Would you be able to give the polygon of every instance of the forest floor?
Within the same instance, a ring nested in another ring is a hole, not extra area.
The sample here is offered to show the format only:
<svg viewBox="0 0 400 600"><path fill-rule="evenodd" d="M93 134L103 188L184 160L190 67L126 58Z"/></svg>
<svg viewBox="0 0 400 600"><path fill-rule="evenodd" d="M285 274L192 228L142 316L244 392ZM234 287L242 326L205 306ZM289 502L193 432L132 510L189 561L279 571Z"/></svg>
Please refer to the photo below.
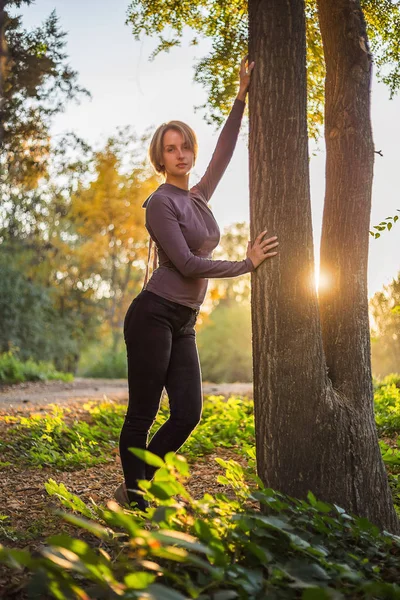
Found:
<svg viewBox="0 0 400 600"><path fill-rule="evenodd" d="M69 492L77 495L86 503L94 502L105 506L113 497L114 488L122 481L122 470L117 448L114 448L109 462L73 471L65 471L51 467L29 467L16 463L1 462L7 457L0 457L1 474L0 479L0 543L9 548L24 548L34 551L40 548L48 537L62 531L84 539L85 533L77 535L77 530L54 512L62 507L55 497L47 494L44 485L50 478L65 485ZM108 399L122 403L128 400L127 380L88 379L77 378L72 382L53 381L47 382L34 382L0 386L0 438L3 442L13 444L9 431L12 426L5 417L12 416L29 416L33 414L46 414L50 404L56 404L68 409L68 420L85 419L84 402ZM228 448L216 448L214 453L199 458L191 467L187 487L194 498L201 498L206 491L214 494L225 487L216 482L217 476L225 471L215 461L215 456L228 460L232 458L244 465L244 459ZM21 599L26 597L20 588L29 577L27 573L16 573L0 564L0 598ZM227 398L232 394L252 396L252 384L210 384L206 382L202 384L204 395L223 395Z"/></svg>

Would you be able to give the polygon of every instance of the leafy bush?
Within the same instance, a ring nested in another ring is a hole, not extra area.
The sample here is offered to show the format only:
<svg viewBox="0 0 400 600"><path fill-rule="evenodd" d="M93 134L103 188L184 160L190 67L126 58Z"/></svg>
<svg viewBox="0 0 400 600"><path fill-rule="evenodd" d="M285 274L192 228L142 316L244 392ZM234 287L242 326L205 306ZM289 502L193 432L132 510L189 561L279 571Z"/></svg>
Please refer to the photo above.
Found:
<svg viewBox="0 0 400 600"><path fill-rule="evenodd" d="M374 395L375 417L378 430L380 434L390 434L396 432L400 432L400 377L391 375L385 378L376 389Z"/></svg>
<svg viewBox="0 0 400 600"><path fill-rule="evenodd" d="M27 381L42 381L56 379L64 381L72 381L74 378L71 373L65 373L57 371L51 362L42 361L36 362L31 359L22 361L16 357L17 350L15 349L0 354L0 383L17 383Z"/></svg>
<svg viewBox="0 0 400 600"><path fill-rule="evenodd" d="M73 512L59 512L66 521L75 525L91 542L61 534L48 538L46 545L34 557L28 551L0 548L0 560L15 569L28 569L34 574L27 589L31 597L43 598L46 593L57 599L78 598L181 600L192 598L202 600L257 599L261 598L314 600L348 598L400 598L400 588L397 584L400 574L400 537L379 530L365 519L347 514L342 508L319 501L309 492L307 501L291 498L266 487L255 477L249 480L238 463L216 459L226 472L218 480L229 487L234 496L231 500L224 494L206 494L196 501L184 485L190 471L184 457L172 453L166 454L165 461L143 450L134 450L135 454L158 468L152 482L142 481L140 486L151 505L145 512L123 509L111 500L106 507L94 505L88 507L53 480L45 488Z"/></svg>
<svg viewBox="0 0 400 600"><path fill-rule="evenodd" d="M229 304L222 303L215 308L210 316L208 323L197 333L197 339L203 379L209 381L217 383L224 382L247 382L253 380L252 363L251 324L251 315L249 303L233 302Z"/></svg>
<svg viewBox="0 0 400 600"><path fill-rule="evenodd" d="M82 377L105 378L103 379L127 378L127 366L126 349L125 344L122 350L115 351L111 348L105 348L104 345L99 349L98 340L92 347L87 349L80 358L78 369L78 375Z"/></svg>
<svg viewBox="0 0 400 600"><path fill-rule="evenodd" d="M35 361L52 361L59 370L72 371L76 356L79 355L83 332L84 331L86 339L93 330L92 321L87 319L82 323L81 313L67 303L62 312L57 308L54 296L57 295L56 288L51 289L31 280L24 271L29 270L30 257L25 248L14 243L12 251L5 251L0 254L0 270L1 274L0 285L0 351L7 351L13 348L18 348L21 360L25 361L31 358ZM32 260L36 261L36 257L30 256Z"/></svg>

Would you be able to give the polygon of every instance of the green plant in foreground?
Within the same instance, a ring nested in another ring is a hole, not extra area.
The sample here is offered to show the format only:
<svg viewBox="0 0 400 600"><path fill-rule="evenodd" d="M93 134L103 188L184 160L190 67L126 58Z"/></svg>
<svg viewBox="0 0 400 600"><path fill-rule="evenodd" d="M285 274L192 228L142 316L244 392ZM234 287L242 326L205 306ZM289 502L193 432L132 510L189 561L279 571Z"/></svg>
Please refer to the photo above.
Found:
<svg viewBox="0 0 400 600"><path fill-rule="evenodd" d="M147 451L132 449L136 455L158 468L153 480L140 482L140 487L152 506L144 512L123 509L112 501L105 507L95 505L86 507L63 487L51 481L46 486L49 492L67 503L75 513L57 511L68 522L79 528L83 534L91 537L91 543L62 534L50 538L36 557L27 552L0 548L0 560L17 569L28 568L33 574L28 590L31 596L49 593L56 599L77 598L83 599L102 598L177 600L192 598L204 600L301 598L305 600L351 598L400 598L400 588L396 583L400 575L400 537L379 530L366 519L347 514L342 508L319 501L309 492L307 501L291 498L263 486L257 477L249 479L236 461L218 461L226 470L220 481L230 487L235 497L231 500L224 494L206 494L195 500L184 484L190 472L186 459L171 452L163 460ZM78 516L77 512L94 517ZM254 506L261 504L261 512Z"/></svg>

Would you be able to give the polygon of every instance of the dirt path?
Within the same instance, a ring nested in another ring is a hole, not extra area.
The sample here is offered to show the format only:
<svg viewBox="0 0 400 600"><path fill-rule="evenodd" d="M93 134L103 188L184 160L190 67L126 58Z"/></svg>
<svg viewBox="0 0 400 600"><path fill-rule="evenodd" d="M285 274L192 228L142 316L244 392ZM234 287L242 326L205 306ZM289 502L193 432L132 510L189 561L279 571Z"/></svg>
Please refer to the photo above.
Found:
<svg viewBox="0 0 400 600"><path fill-rule="evenodd" d="M126 379L104 379L76 378L71 382L56 381L40 382L29 382L10 385L0 384L0 412L10 408L18 408L50 404L50 403L65 404L72 400L75 402L80 401L84 402L90 399L102 399L104 395L110 399L123 401L128 399L128 385ZM215 384L203 381L203 395L223 395L227 398L231 395L242 395L253 398L253 383L233 383Z"/></svg>

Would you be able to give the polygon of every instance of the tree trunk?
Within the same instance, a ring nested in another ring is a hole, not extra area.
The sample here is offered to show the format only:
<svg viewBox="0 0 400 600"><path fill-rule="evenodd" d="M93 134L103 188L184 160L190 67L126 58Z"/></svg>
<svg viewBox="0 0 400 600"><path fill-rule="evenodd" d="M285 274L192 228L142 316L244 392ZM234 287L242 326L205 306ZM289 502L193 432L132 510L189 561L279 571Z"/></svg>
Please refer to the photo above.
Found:
<svg viewBox="0 0 400 600"><path fill-rule="evenodd" d="M353 219L354 207L347 202L336 208L334 218L341 222L327 222L332 229L342 229L352 221L353 235L342 250L346 272L353 264L361 281L357 287L357 303L353 289L334 288L334 310L328 315L331 339L337 341L343 322L357 321L357 335L347 342L347 363L335 361L335 369L346 368L337 387L338 374L331 380L330 362L325 360L322 329L314 280L314 259L310 202L308 140L307 134L305 17L303 0L249 0L249 58L256 61L249 98L250 120L250 215L252 240L263 228L268 228L267 236L279 235L280 252L275 258L266 260L252 275L252 312L256 438L258 474L266 485L297 497L304 497L310 489L317 497L369 518L374 523L391 531L398 531L398 523L379 449L373 415L371 376L369 365L368 321L360 307L367 306L366 281L367 243L359 244L360 236L367 241L369 225L366 218ZM364 203L370 192L371 176L364 177L363 196L357 199Z"/></svg>

